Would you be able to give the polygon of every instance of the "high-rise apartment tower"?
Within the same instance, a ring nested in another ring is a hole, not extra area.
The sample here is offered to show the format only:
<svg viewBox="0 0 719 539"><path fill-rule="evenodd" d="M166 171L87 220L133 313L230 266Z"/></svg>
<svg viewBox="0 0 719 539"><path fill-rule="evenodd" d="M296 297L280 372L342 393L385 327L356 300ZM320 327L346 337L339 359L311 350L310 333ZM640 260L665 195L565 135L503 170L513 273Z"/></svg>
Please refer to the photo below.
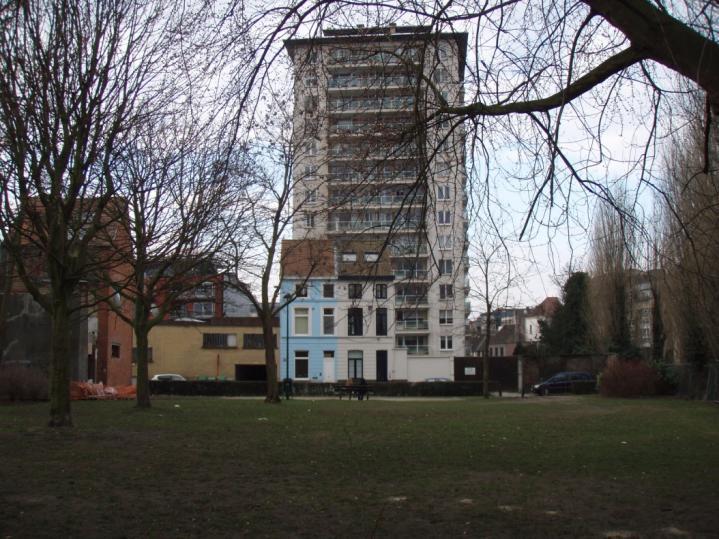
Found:
<svg viewBox="0 0 719 539"><path fill-rule="evenodd" d="M393 276L390 319L397 349L405 349L413 364L413 378L453 376L453 355L463 355L467 292L465 162L465 134L463 124L438 113L442 105L462 105L467 34L461 33L434 33L427 27L392 27L325 30L321 38L288 40L286 46L295 67L294 149L295 153L294 177L298 185L294 197L296 215L293 225L293 239L337 239L338 245L353 240L375 240L382 253L389 251Z"/></svg>

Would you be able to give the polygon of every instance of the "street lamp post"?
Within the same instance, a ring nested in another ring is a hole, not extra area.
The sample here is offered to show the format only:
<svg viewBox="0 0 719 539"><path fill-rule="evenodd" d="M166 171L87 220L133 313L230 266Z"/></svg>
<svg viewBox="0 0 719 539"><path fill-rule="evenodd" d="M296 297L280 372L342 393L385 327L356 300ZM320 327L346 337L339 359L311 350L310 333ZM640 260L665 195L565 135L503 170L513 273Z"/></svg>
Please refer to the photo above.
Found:
<svg viewBox="0 0 719 539"><path fill-rule="evenodd" d="M286 376L283 385L286 400L289 400L292 389L292 383L289 371L289 337L290 333L289 316L289 303L293 296L289 293L282 296L285 301L286 333L286 354L285 358L286 368Z"/></svg>

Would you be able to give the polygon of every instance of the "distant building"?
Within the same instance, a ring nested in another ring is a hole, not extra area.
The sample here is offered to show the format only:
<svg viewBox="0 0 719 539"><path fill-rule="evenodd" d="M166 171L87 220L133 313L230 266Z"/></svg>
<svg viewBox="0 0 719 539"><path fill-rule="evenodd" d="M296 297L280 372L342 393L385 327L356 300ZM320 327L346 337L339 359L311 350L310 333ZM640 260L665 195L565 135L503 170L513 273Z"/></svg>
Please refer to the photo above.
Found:
<svg viewBox="0 0 719 539"><path fill-rule="evenodd" d="M203 321L165 321L154 327L149 335L149 376L165 373L179 374L190 380L266 380L265 353L265 345L260 319L256 317L236 317L234 318L213 318ZM275 331L275 358L279 357L277 346L277 335ZM277 321L274 326L279 329Z"/></svg>
<svg viewBox="0 0 719 539"><path fill-rule="evenodd" d="M546 297L538 306L522 308L504 308L493 311L490 316L490 356L495 357L509 356L514 354L518 344L538 342L541 336L540 323L551 319L561 305L559 299L555 297ZM483 313L475 320L468 322L467 330L469 347L465 350L467 355L483 355L485 339L487 314Z"/></svg>

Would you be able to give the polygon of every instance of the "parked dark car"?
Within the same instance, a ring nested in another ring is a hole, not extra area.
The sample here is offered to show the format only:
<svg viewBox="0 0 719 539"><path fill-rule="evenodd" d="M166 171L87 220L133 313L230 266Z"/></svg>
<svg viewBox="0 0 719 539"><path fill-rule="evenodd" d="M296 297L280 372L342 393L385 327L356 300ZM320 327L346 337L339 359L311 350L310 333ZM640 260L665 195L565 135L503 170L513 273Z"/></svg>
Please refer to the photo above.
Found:
<svg viewBox="0 0 719 539"><path fill-rule="evenodd" d="M596 391L596 378L593 374L586 372L561 372L554 375L546 380L532 386L531 388L533 392L539 395L544 395L564 393L588 393Z"/></svg>

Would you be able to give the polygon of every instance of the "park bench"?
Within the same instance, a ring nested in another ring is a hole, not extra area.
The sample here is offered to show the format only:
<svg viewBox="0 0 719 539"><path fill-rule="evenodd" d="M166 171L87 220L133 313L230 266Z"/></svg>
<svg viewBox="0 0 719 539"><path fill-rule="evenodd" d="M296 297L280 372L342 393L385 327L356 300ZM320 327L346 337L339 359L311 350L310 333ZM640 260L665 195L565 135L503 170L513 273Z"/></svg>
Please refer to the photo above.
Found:
<svg viewBox="0 0 719 539"><path fill-rule="evenodd" d="M370 387L364 378L353 378L343 383L340 383L334 386L334 391L339 397L341 401L345 395L350 400L355 397L359 400L369 400L369 396L372 392Z"/></svg>

